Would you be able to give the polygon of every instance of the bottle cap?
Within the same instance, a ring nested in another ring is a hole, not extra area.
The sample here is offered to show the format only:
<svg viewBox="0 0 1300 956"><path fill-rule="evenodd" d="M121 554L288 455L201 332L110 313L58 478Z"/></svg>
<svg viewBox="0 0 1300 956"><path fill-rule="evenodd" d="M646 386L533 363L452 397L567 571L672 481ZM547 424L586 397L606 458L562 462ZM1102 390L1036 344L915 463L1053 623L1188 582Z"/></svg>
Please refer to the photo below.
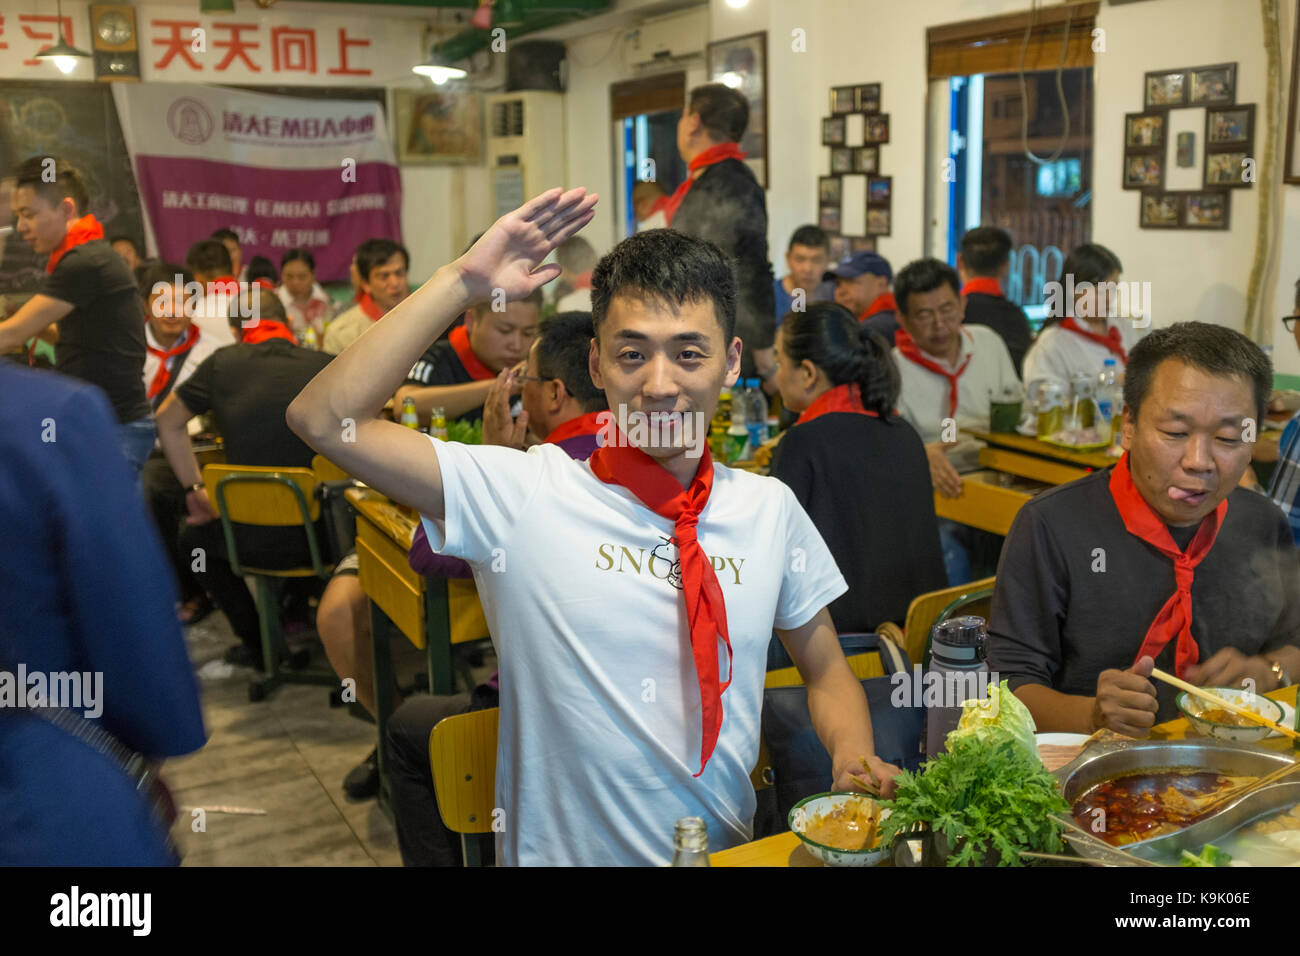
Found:
<svg viewBox="0 0 1300 956"><path fill-rule="evenodd" d="M964 616L944 621L934 626L933 641L953 647L980 647L986 639L986 623L983 618L976 616Z"/></svg>

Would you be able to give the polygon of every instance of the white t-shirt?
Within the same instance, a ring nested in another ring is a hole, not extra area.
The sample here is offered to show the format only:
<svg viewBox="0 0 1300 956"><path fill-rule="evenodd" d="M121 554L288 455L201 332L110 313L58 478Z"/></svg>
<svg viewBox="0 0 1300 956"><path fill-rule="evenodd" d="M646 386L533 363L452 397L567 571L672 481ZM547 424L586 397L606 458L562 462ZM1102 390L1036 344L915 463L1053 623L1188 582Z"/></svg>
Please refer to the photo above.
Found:
<svg viewBox="0 0 1300 956"><path fill-rule="evenodd" d="M958 402L954 418L959 429L986 430L989 424L991 396L1005 387L1018 386L1019 381L1007 348L1001 337L990 328L978 325L963 325L962 350L955 367L948 366L953 372L971 355L970 364L958 379ZM900 392L896 408L899 415L915 428L925 443L940 441L943 420L949 416L949 383L947 379L907 359L895 348L892 354L900 375ZM958 448L948 454L952 463L960 472L973 466L969 451ZM925 357L943 367L947 364L943 360L923 352Z"/></svg>
<svg viewBox="0 0 1300 956"><path fill-rule="evenodd" d="M220 343L214 343L210 336L200 330L199 340L184 356L179 368L173 368L171 390L173 391L183 383L205 359L220 347ZM152 382L162 359L147 351L143 369L143 380L147 391ZM147 346L156 349L162 348L154 337L152 327L146 322L145 330Z"/></svg>
<svg viewBox="0 0 1300 956"><path fill-rule="evenodd" d="M592 307L590 287L574 290L558 300L557 305L557 312L578 311L590 312Z"/></svg>
<svg viewBox="0 0 1300 956"><path fill-rule="evenodd" d="M1115 358L1118 370L1122 372L1125 364L1110 350L1070 330L1055 325L1042 331L1026 355L1023 368L1026 382L1048 377L1057 379L1068 384L1074 376L1086 374L1095 380L1102 371L1106 358ZM1108 320L1108 327L1117 327L1120 331L1122 346L1127 354L1139 340L1137 333L1131 326L1131 320L1120 318Z"/></svg>
<svg viewBox="0 0 1300 956"><path fill-rule="evenodd" d="M605 483L555 445L537 445L524 454L508 448L436 442L447 508L445 521L423 521L432 549L470 562L499 659L501 704L495 793L506 827L497 837L497 861L504 865L665 865L672 858L674 823L683 816L701 816L708 824L711 851L751 840L755 797L749 775L757 760L764 676L771 630L801 627L848 589L831 554L791 491L779 481L715 465L713 490L698 523L698 540L715 568L724 596L733 654L732 685L722 694L723 722L714 753L698 779L702 737L700 693L681 591L670 584L673 524L649 510L626 488ZM727 679L726 648L718 641L721 680Z"/></svg>
<svg viewBox="0 0 1300 956"><path fill-rule="evenodd" d="M230 313L238 307L238 298L219 292L203 296L192 319L192 323L201 329L202 339L206 339L216 347L235 344L236 338L230 324Z"/></svg>

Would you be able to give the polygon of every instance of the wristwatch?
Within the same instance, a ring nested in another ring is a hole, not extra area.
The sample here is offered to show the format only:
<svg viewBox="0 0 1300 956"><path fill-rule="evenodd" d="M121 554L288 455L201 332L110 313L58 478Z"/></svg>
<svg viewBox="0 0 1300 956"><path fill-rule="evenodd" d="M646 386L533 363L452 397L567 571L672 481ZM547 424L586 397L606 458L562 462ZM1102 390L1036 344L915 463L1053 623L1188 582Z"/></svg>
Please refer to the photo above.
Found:
<svg viewBox="0 0 1300 956"><path fill-rule="evenodd" d="M1278 660L1271 660L1271 671L1278 682L1277 687L1280 688L1290 686L1292 683L1287 672Z"/></svg>
<svg viewBox="0 0 1300 956"><path fill-rule="evenodd" d="M187 494L192 493L205 488L205 484L203 482L199 482L188 486L186 490Z"/></svg>

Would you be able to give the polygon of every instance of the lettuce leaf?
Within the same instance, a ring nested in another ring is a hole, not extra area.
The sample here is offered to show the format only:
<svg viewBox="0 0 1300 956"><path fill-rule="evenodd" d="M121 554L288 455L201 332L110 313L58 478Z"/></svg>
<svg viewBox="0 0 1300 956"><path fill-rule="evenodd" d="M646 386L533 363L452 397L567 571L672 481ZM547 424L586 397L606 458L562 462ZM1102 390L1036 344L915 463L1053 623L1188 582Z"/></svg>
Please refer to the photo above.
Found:
<svg viewBox="0 0 1300 956"><path fill-rule="evenodd" d="M1011 738L1028 754L1037 759L1038 752L1035 737L1036 725L1029 711L1008 687L1007 681L1003 680L998 686L989 686L984 700L974 699L965 701L957 729L948 735L946 743L948 751L954 749L954 740L971 736L982 743L990 744L1007 737Z"/></svg>

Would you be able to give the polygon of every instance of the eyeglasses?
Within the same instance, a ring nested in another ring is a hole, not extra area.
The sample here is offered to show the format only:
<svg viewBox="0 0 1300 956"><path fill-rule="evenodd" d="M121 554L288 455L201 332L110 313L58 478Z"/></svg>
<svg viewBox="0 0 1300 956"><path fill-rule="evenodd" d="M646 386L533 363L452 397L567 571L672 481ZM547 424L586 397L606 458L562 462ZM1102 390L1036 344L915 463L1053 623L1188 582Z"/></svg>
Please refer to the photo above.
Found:
<svg viewBox="0 0 1300 956"><path fill-rule="evenodd" d="M537 376L532 376L516 372L513 377L515 381L524 382L544 383L553 380Z"/></svg>
<svg viewBox="0 0 1300 956"><path fill-rule="evenodd" d="M1300 315L1289 315L1281 317L1285 329L1289 332L1293 332L1296 321L1300 319Z"/></svg>

